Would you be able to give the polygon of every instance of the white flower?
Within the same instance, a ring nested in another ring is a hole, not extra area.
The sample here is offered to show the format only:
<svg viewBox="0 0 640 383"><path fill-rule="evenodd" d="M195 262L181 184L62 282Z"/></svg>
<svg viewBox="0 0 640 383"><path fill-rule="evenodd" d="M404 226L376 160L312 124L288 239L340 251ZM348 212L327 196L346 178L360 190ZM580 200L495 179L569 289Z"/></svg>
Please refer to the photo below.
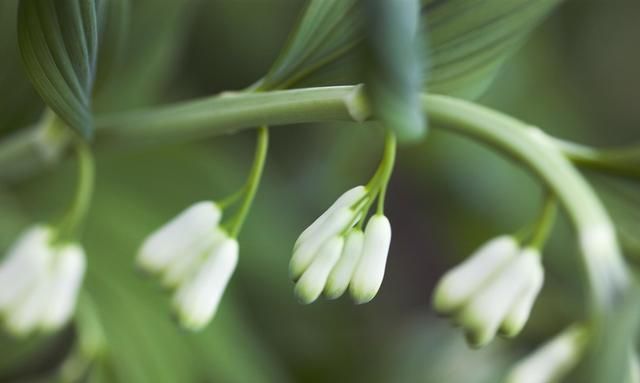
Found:
<svg viewBox="0 0 640 383"><path fill-rule="evenodd" d="M16 335L26 335L38 329L53 331L63 326L71 318L84 275L86 263L83 249L78 245L73 243L56 246L52 244L53 230L44 226L36 226L24 233L10 251L0 268L0 312L4 315L7 328Z"/></svg>
<svg viewBox="0 0 640 383"><path fill-rule="evenodd" d="M194 204L183 212L153 233L145 241L138 252L137 263L142 269L154 273L162 273L171 268L173 264L182 262L184 256L200 253L201 248L210 245L212 233L216 232L221 216L221 211L215 203L207 201ZM170 283L180 282L168 277Z"/></svg>
<svg viewBox="0 0 640 383"><path fill-rule="evenodd" d="M302 233L296 242L290 263L289 268L290 275L293 280L300 278L305 271L309 267L323 245L330 239L340 234L355 224L358 220L357 212L353 209L353 205L366 196L366 189L362 186L358 186L346 192L324 213Z"/></svg>
<svg viewBox="0 0 640 383"><path fill-rule="evenodd" d="M373 215L367 224L364 234L364 240L362 254L353 273L349 287L352 298L359 304L368 302L374 298L378 291L382 283L391 239L391 228L389 220L384 215Z"/></svg>
<svg viewBox="0 0 640 383"><path fill-rule="evenodd" d="M469 342L475 346L481 346L490 342L498 331L509 337L517 335L523 328L529 316L532 307L543 283L544 276L539 253L536 249L530 248L519 250L517 243L513 238L504 236L492 240L471 256L469 260L448 272L436 286L433 300L435 309L442 314L454 316L454 321L465 329Z"/></svg>
<svg viewBox="0 0 640 383"><path fill-rule="evenodd" d="M50 228L43 226L34 226L23 233L10 250L0 266L0 312L5 312L16 304L25 296L27 292L35 283L46 275L49 268L49 264L53 256L49 245L52 235Z"/></svg>
<svg viewBox="0 0 640 383"><path fill-rule="evenodd" d="M353 230L347 235L342 253L338 261L331 272L327 280L324 290L324 295L330 299L335 299L343 295L349 285L356 266L362 254L364 241L364 233L360 230Z"/></svg>
<svg viewBox="0 0 640 383"><path fill-rule="evenodd" d="M584 350L586 342L586 332L585 328L577 326L573 326L545 344L529 356L518 363L511 371L506 379L506 383L549 383L559 381L577 364Z"/></svg>
<svg viewBox="0 0 640 383"><path fill-rule="evenodd" d="M204 262L193 276L179 287L174 296L173 302L180 321L183 326L190 329L197 330L205 326L214 315L223 294L237 264L239 248L236 240L226 236L215 243L208 253Z"/></svg>
<svg viewBox="0 0 640 383"><path fill-rule="evenodd" d="M195 203L148 237L142 245L137 258L138 265L147 271L157 274L164 286L173 290L173 305L182 326L193 330L201 329L211 320L237 264L239 248L236 240L231 237L219 226L222 212L214 202L206 201Z"/></svg>
<svg viewBox="0 0 640 383"><path fill-rule="evenodd" d="M296 295L301 302L306 304L311 303L317 299L325 287L329 274L337 263L341 255L344 245L344 238L341 236L335 236L325 243L320 249L310 265L297 282L294 290Z"/></svg>
<svg viewBox="0 0 640 383"><path fill-rule="evenodd" d="M55 263L52 267L51 280L49 284L48 301L43 312L42 323L43 328L48 329L53 329L58 328L64 324L72 314L86 268L86 260L84 251L78 244L70 244L61 248Z"/></svg>

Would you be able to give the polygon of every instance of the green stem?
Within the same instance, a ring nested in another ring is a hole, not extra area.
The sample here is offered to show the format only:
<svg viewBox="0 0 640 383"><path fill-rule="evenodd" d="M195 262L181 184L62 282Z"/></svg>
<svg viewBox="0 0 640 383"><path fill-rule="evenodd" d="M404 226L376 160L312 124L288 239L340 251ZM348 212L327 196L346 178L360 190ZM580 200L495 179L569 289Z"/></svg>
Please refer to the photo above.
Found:
<svg viewBox="0 0 640 383"><path fill-rule="evenodd" d="M609 174L640 180L640 143L618 148L605 148L601 149L553 138L554 143L563 153L568 158L577 165L586 168Z"/></svg>
<svg viewBox="0 0 640 383"><path fill-rule="evenodd" d="M378 198L377 214L384 214L384 205L388 184L394 167L396 154L396 137L391 129L387 129L385 139L385 147L381 167L382 170L381 175L380 194Z"/></svg>
<svg viewBox="0 0 640 383"><path fill-rule="evenodd" d="M531 238L529 246L539 249L543 248L547 240L555 222L557 213L557 202L555 196L549 192L545 198L542 210L534 226L533 236Z"/></svg>
<svg viewBox="0 0 640 383"><path fill-rule="evenodd" d="M256 194L262 175L268 151L268 129L265 125L258 129L257 136L257 141L254 162L250 174L244 187L245 195L244 199L238 211L229 225L229 230L231 238L237 238L245 221Z"/></svg>
<svg viewBox="0 0 640 383"><path fill-rule="evenodd" d="M78 138L74 146L76 152L78 169L77 176L77 184L74 198L70 207L57 228L57 233L54 242L59 243L76 239L88 212L90 206L94 183L95 173L95 166L90 147L83 141Z"/></svg>

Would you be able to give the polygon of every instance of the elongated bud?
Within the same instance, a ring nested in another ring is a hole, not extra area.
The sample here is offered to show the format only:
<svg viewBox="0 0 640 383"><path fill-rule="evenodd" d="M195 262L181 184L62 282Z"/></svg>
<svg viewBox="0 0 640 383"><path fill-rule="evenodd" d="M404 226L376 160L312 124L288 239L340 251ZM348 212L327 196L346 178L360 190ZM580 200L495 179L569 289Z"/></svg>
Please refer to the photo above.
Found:
<svg viewBox="0 0 640 383"><path fill-rule="evenodd" d="M508 383L548 383L560 381L577 363L583 352L586 342L586 331L583 327L577 326L573 326L542 346L532 354L521 361L511 370L505 382Z"/></svg>
<svg viewBox="0 0 640 383"><path fill-rule="evenodd" d="M183 284L176 292L173 301L180 322L184 327L194 330L200 329L207 325L214 315L224 292L237 264L238 256L238 244L235 239L227 238L213 248L202 266L193 279Z"/></svg>
<svg viewBox="0 0 640 383"><path fill-rule="evenodd" d="M30 287L38 280L44 277L46 274L54 254L49 244L52 236L52 230L45 226L34 226L23 233L10 250L0 266L0 312L8 310L19 302L25 295Z"/></svg>
<svg viewBox="0 0 640 383"><path fill-rule="evenodd" d="M536 275L539 265L539 256L533 252L526 252L515 257L496 275L471 298L457 317L458 321L466 330L469 343L477 347L485 345L492 340L501 324L512 308L519 305Z"/></svg>
<svg viewBox="0 0 640 383"><path fill-rule="evenodd" d="M335 265L339 258L343 249L345 239L341 236L336 236L331 239L322 246L311 264L297 282L294 290L296 295L301 302L307 304L311 303L317 299L324 289L329 274Z"/></svg>
<svg viewBox="0 0 640 383"><path fill-rule="evenodd" d="M361 256L364 242L364 235L362 231L358 230L354 230L348 234L342 253L337 263L331 272L327 281L324 291L325 295L330 299L335 299L343 295L348 287L356 266Z"/></svg>
<svg viewBox="0 0 640 383"><path fill-rule="evenodd" d="M320 226L302 242L299 245L295 250L290 262L289 267L290 276L294 280L298 279L310 265L321 246L330 238L339 234L343 231L351 224L353 224L356 214L351 208L342 208L335 211L327 217L324 223Z"/></svg>
<svg viewBox="0 0 640 383"><path fill-rule="evenodd" d="M445 314L451 313L458 309L493 275L497 272L519 252L517 240L510 236L500 236L488 242L480 248L464 262L446 273L437 285L433 297L433 304L436 311Z"/></svg>
<svg viewBox="0 0 640 383"><path fill-rule="evenodd" d="M359 304L368 302L374 298L378 291L382 283L391 239L391 228L389 220L383 215L375 215L369 219L364 235L363 251L355 270L350 285L350 293L355 302Z"/></svg>
<svg viewBox="0 0 640 383"><path fill-rule="evenodd" d="M5 324L8 330L13 334L17 336L25 336L38 328L46 305L50 302L49 297L49 293L52 286L52 280L50 275L45 274L37 280L28 289L17 304L8 311L5 320Z"/></svg>
<svg viewBox="0 0 640 383"><path fill-rule="evenodd" d="M190 252L190 247L213 233L221 218L221 211L215 203L208 201L196 203L150 235L143 244L138 254L137 261L141 268L150 272L161 272L175 259Z"/></svg>
<svg viewBox="0 0 640 383"><path fill-rule="evenodd" d="M57 261L52 270L50 288L48 301L44 310L41 322L42 327L46 330L56 330L66 323L70 318L75 307L77 298L83 279L86 267L86 263L84 251L79 245L73 244L66 246L60 250Z"/></svg>
<svg viewBox="0 0 640 383"><path fill-rule="evenodd" d="M367 192L365 186L356 186L341 195L330 207L307 228L302 233L298 238L294 246L294 250L305 240L314 235L319 228L324 225L328 217L336 211L345 208L349 208L365 196Z"/></svg>
<svg viewBox="0 0 640 383"><path fill-rule="evenodd" d="M537 250L533 249L526 249L520 256L525 257L531 260L531 268L528 275L528 285L525 289L520 297L510 309L500 328L500 333L508 337L513 337L520 333L524 327L530 315L532 308L539 293L543 285L544 279L544 273L543 268L540 262L540 256Z"/></svg>
<svg viewBox="0 0 640 383"><path fill-rule="evenodd" d="M169 263L162 274L162 282L165 287L170 288L175 288L191 277L199 268L207 257L209 251L219 243L227 238L225 233L217 227L213 232L207 234L193 243L189 248L188 252L181 254Z"/></svg>

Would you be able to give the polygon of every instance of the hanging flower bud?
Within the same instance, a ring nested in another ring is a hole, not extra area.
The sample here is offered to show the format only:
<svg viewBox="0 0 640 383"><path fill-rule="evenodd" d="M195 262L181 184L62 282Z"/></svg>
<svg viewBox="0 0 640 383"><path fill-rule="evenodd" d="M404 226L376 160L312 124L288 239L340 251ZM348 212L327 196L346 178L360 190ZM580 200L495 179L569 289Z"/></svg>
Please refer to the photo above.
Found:
<svg viewBox="0 0 640 383"><path fill-rule="evenodd" d="M353 273L350 284L350 292L352 297L356 303L360 304L368 302L374 298L378 291L382 283L391 239L391 228L389 220L383 215L377 214L370 218L364 233L364 237L362 254Z"/></svg>
<svg viewBox="0 0 640 383"><path fill-rule="evenodd" d="M0 311L4 315L7 328L16 335L23 336L39 329L50 331L57 330L69 321L72 315L85 271L85 255L82 247L74 243L56 246L52 245L53 230L45 226L36 226L23 234L9 253L0 268Z"/></svg>
<svg viewBox="0 0 640 383"><path fill-rule="evenodd" d="M86 259L84 251L78 244L71 244L61 248L56 261L52 268L50 288L48 301L43 312L42 325L44 329L55 329L61 327L70 318L74 308L86 268Z"/></svg>
<svg viewBox="0 0 640 383"><path fill-rule="evenodd" d="M208 243L212 234L218 226L221 216L221 212L218 206L210 200L194 204L176 217L150 235L141 246L137 259L138 265L143 269L152 273L164 272L174 262L186 255L193 254L193 247L200 247L202 243Z"/></svg>
<svg viewBox="0 0 640 383"><path fill-rule="evenodd" d="M294 290L296 295L301 302L307 304L311 303L317 299L325 287L329 274L337 263L343 250L344 240L343 236L336 236L327 241L320 249L310 265L297 282Z"/></svg>
<svg viewBox="0 0 640 383"><path fill-rule="evenodd" d="M443 315L453 315L454 321L466 330L468 341L475 346L483 346L492 340L498 331L507 336L515 336L522 330L529 316L531 309L543 283L543 270L541 265L539 252L535 249L530 248L519 252L516 241L510 237L498 237L481 248L468 260L445 275L436 287L434 295L434 308Z"/></svg>
<svg viewBox="0 0 640 383"><path fill-rule="evenodd" d="M366 188L360 185L353 188L342 194L330 207L307 228L302 233L298 238L294 246L294 250L302 242L317 231L319 227L323 226L329 216L334 212L339 209L352 206L366 195Z"/></svg>
<svg viewBox="0 0 640 383"><path fill-rule="evenodd" d="M362 186L358 186L346 192L323 214L307 229L301 234L296 243L292 257L289 266L290 275L293 280L297 280L306 270L311 264L320 249L329 239L342 233L343 231L356 224L359 218L357 212L351 207L366 195L366 189Z"/></svg>
<svg viewBox="0 0 640 383"><path fill-rule="evenodd" d="M560 381L578 362L584 350L587 332L584 327L574 326L566 330L555 338L546 343L532 354L521 361L511 370L505 382L508 383L544 383Z"/></svg>
<svg viewBox="0 0 640 383"><path fill-rule="evenodd" d="M364 233L360 230L353 230L347 235L342 253L338 261L331 272L328 278L324 289L324 293L327 298L332 299L338 298L344 294L348 287L354 272L356 266L361 256L364 242Z"/></svg>
<svg viewBox="0 0 640 383"><path fill-rule="evenodd" d="M173 303L180 322L184 327L194 330L202 329L214 316L222 296L237 264L239 248L237 241L229 237L225 237L214 245L210 250L204 262L199 268L194 276L179 287L174 296Z"/></svg>
<svg viewBox="0 0 640 383"><path fill-rule="evenodd" d="M51 229L45 226L34 226L23 233L10 250L0 265L0 312L6 311L24 297L28 290L39 280L45 276L49 267L49 263L53 256L49 244L53 235Z"/></svg>
<svg viewBox="0 0 640 383"><path fill-rule="evenodd" d="M512 236L500 236L488 242L474 253L464 262L446 273L436 286L433 301L436 311L443 314L449 314L460 308L482 285L485 281L508 261L518 253L518 243Z"/></svg>

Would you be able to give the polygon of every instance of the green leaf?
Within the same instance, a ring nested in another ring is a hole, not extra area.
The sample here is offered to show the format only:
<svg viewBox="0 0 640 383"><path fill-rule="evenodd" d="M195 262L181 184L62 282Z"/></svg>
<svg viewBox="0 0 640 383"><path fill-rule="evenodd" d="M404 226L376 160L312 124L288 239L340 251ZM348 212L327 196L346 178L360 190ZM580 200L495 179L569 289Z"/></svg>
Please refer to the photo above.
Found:
<svg viewBox="0 0 640 383"><path fill-rule="evenodd" d="M423 138L426 133L426 127L423 113L419 98L422 85L423 68L422 61L423 55L420 55L420 22L419 13L420 7L419 0L402 0L398 1L378 0L370 0L365 3L366 37L366 90L372 102L374 114L378 115L386 127L394 129L400 141L411 141Z"/></svg>
<svg viewBox="0 0 640 383"><path fill-rule="evenodd" d="M528 35L561 0L423 0L420 11L425 35L422 54L428 54L429 66L424 68L425 74L423 88L431 92L467 98L475 98L482 94L491 83L503 63L525 40ZM260 88L272 88L355 84L365 81L361 68L364 55L364 31L362 19L362 11L355 0L343 1L311 0L307 10L275 65L267 74L260 84ZM334 31L347 31L340 35Z"/></svg>
<svg viewBox="0 0 640 383"><path fill-rule="evenodd" d="M42 109L42 103L26 77L21 67L20 55L17 44L17 18L18 0L5 0L0 2L0 58L0 89L11 90L0 93L0 134L4 135L28 124L35 122Z"/></svg>
<svg viewBox="0 0 640 383"><path fill-rule="evenodd" d="M101 7L99 1L93 0L29 0L20 2L18 16L18 39L23 61L27 74L36 90L47 104L67 125L86 138L91 138L92 131L91 97L96 69L98 46L98 11Z"/></svg>
<svg viewBox="0 0 640 383"><path fill-rule="evenodd" d="M107 82L111 80L111 75L121 68L126 46L126 42L129 30L130 14L130 4L129 0L110 0L100 2L98 11L99 21L99 31L100 53L98 58L97 71L95 81L94 93L98 93Z"/></svg>

